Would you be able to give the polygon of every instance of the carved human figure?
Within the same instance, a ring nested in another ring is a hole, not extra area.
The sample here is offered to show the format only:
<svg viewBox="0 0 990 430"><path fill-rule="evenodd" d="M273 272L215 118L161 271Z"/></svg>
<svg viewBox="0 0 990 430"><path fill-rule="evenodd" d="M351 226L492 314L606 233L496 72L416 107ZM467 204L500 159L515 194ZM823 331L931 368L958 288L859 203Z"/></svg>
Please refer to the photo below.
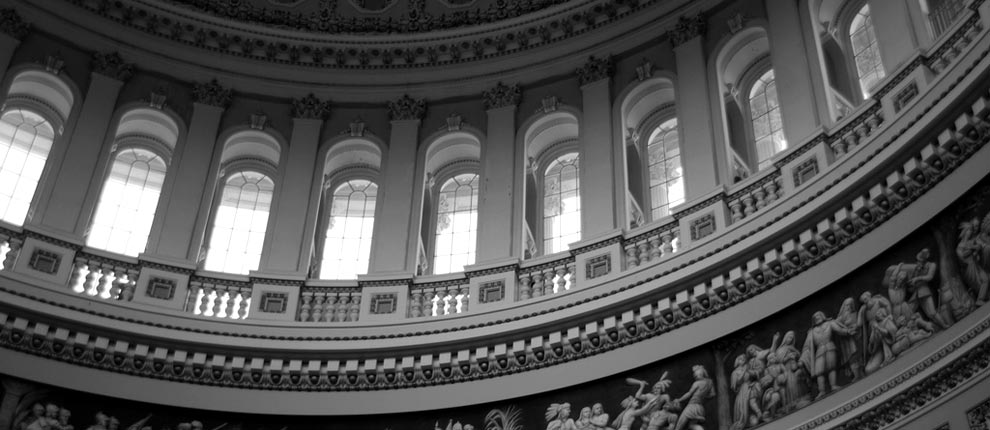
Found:
<svg viewBox="0 0 990 430"><path fill-rule="evenodd" d="M25 430L29 426L33 424L40 419L44 419L45 413L45 406L40 403L35 403L31 406L31 410L29 415L21 420L17 425L18 430Z"/></svg>
<svg viewBox="0 0 990 430"><path fill-rule="evenodd" d="M592 406L591 417L591 424L595 430L615 430L608 426L609 422L609 414L605 413L602 403L596 403Z"/></svg>
<svg viewBox="0 0 990 430"><path fill-rule="evenodd" d="M686 404L681 412L674 430L681 430L688 428L695 430L704 430L703 424L706 418L705 414L704 401L715 396L715 389L713 381L710 379L706 370L702 365L696 365L692 367L695 380L692 384L691 388L685 394L679 398L675 404Z"/></svg>
<svg viewBox="0 0 990 430"><path fill-rule="evenodd" d="M801 353L797 348L795 344L796 340L796 335L794 331L789 331L784 334L780 344L775 353L781 361L784 366L786 381L784 387L783 403L785 411L789 411L806 406L810 401L808 382L808 370L801 361Z"/></svg>
<svg viewBox="0 0 990 430"><path fill-rule="evenodd" d="M812 316L813 327L809 329L802 353L802 361L816 379L818 387L818 393L816 398L820 398L839 387L837 380L837 367L838 363L837 348L833 340L835 334L853 335L852 331L836 321L827 318L823 312L817 311Z"/></svg>
<svg viewBox="0 0 990 430"><path fill-rule="evenodd" d="M94 414L94 424L87 428L87 430L106 430L109 422L109 417L101 411ZM184 430L189 430L188 428Z"/></svg>
<svg viewBox="0 0 990 430"><path fill-rule="evenodd" d="M733 422L731 426L732 430L741 430L756 424L750 421L750 417L758 417L762 415L758 402L751 398L751 393L752 383L748 363L747 355L741 354L735 360L735 367L730 377L730 389L736 393L736 395L733 406Z"/></svg>
<svg viewBox="0 0 990 430"><path fill-rule="evenodd" d="M862 357L857 346L859 340L858 336L860 331L858 313L855 308L855 303L853 298L850 297L845 299L840 307L839 311L835 320L844 326L849 330L850 334L840 334L837 340L837 344L840 354L840 366L846 366L854 379L858 379L862 377Z"/></svg>
<svg viewBox="0 0 990 430"><path fill-rule="evenodd" d="M909 275L903 264L899 264L888 268L883 280L882 285L887 287L889 302L890 300L892 315L896 318L902 315L908 315L916 310L917 302L913 300L908 301L908 287Z"/></svg>
<svg viewBox="0 0 990 430"><path fill-rule="evenodd" d="M988 288L990 288L990 274L985 267L986 262L982 260L983 251L990 248L990 243L983 243L976 231L980 228L978 218L960 224L960 236L956 251L957 256L964 267L962 275L967 285L976 291L976 302L978 306L984 304L988 298Z"/></svg>
<svg viewBox="0 0 990 430"><path fill-rule="evenodd" d="M651 429L662 430L673 430L678 422L677 406L676 402L667 402L658 414L650 421Z"/></svg>
<svg viewBox="0 0 990 430"><path fill-rule="evenodd" d="M938 312L935 303L931 288L931 283L934 279L937 273L937 265L933 262L929 261L930 256L930 252L926 247L917 254L915 263L912 271L909 276L908 283L913 288L912 301L916 302L926 316L940 327L945 328L949 325Z"/></svg>
<svg viewBox="0 0 990 430"><path fill-rule="evenodd" d="M906 318L902 318L896 321L897 329L891 351L895 356L900 354L912 346L930 337L934 330L934 326L929 322L923 319L920 315L914 314L910 319Z"/></svg>
<svg viewBox="0 0 990 430"><path fill-rule="evenodd" d="M641 402L632 396L628 396L620 403L624 410L618 414L612 424L617 430L631 430L634 422L636 418L647 413L651 407L647 404L642 407L638 407Z"/></svg>
<svg viewBox="0 0 990 430"><path fill-rule="evenodd" d="M58 421L58 426L59 430L74 430L74 426L69 423L69 419L71 418L71 411L65 408L61 408L59 412Z"/></svg>
<svg viewBox="0 0 990 430"><path fill-rule="evenodd" d="M783 399L784 391L783 387L786 381L786 377L784 373L784 367L781 363L775 351L767 356L767 367L765 373L760 382L763 392L762 400L763 402L763 413L762 418L764 422L768 422L783 413Z"/></svg>
<svg viewBox="0 0 990 430"><path fill-rule="evenodd" d="M574 421L570 416L571 409L570 404L565 402L561 404L551 404L548 408L545 415L548 424L546 430L575 430L575 425Z"/></svg>
<svg viewBox="0 0 990 430"><path fill-rule="evenodd" d="M115 417L110 415L107 428L109 430L119 430L120 424L120 420Z"/></svg>
<svg viewBox="0 0 990 430"><path fill-rule="evenodd" d="M858 325L862 331L862 340L864 359L864 370L867 374L871 373L880 367L880 363L886 360L885 355L890 352L882 349L883 343L877 343L875 340L877 337L874 331L876 316L879 311L883 308L889 315L891 311L891 305L889 301L881 295L874 295L868 291L861 294L860 299L861 304L858 320Z"/></svg>
<svg viewBox="0 0 990 430"><path fill-rule="evenodd" d="M895 355L893 348L894 343L896 339L897 326L892 317L886 308L881 308L876 311L873 319L870 323L870 328L869 349L875 353L867 360L866 369L867 373L872 373L893 359Z"/></svg>
<svg viewBox="0 0 990 430"><path fill-rule="evenodd" d="M47 403L43 409L44 411L42 416L34 420L31 424L27 425L26 430L58 430L58 416L60 408L56 405L52 403Z"/></svg>
<svg viewBox="0 0 990 430"><path fill-rule="evenodd" d="M646 410L643 416L643 423L640 428L644 430L654 430L659 427L660 422L657 416L662 411L664 406L670 401L670 397L666 392L671 382L667 377L668 373L664 372L654 385L649 393L644 392L647 385L646 381L629 378L626 382L640 385L633 397L640 402Z"/></svg>
<svg viewBox="0 0 990 430"><path fill-rule="evenodd" d="M590 430L594 429L591 420L592 415L591 412L591 407L583 407L579 413L578 418L575 422L575 426L577 430Z"/></svg>

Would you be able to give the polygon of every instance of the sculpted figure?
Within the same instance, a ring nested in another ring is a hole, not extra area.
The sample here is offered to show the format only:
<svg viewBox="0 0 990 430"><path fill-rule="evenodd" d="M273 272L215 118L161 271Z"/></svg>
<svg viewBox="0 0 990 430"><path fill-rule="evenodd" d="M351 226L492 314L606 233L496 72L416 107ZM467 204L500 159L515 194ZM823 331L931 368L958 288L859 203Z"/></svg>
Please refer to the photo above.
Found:
<svg viewBox="0 0 990 430"><path fill-rule="evenodd" d="M981 241L976 233L980 227L977 218L971 221L962 223L960 227L960 236L956 251L957 256L964 267L962 275L967 285L976 291L976 302L978 307L988 300L988 288L990 288L990 274L985 267L988 262L982 259L982 254L985 249L990 251L990 243L985 243Z"/></svg>
<svg viewBox="0 0 990 430"><path fill-rule="evenodd" d="M666 404L670 402L670 398L666 391L670 385L670 381L667 377L668 373L664 372L658 380L653 386L651 392L645 394L646 381L638 380L631 378L627 378L627 383L634 384L638 384L639 388L633 397L640 402L646 410L643 415L643 423L640 429L647 430L656 430L660 424L658 415Z"/></svg>
<svg viewBox="0 0 990 430"><path fill-rule="evenodd" d="M39 418L33 420L33 422L26 426L26 430L58 430L59 423L58 418L60 408L56 405L52 403L48 403L43 408L43 415Z"/></svg>
<svg viewBox="0 0 990 430"><path fill-rule="evenodd" d="M569 403L558 404L554 403L549 406L546 412L545 416L548 423L546 430L575 430L576 428L574 420L570 418L570 413L571 411Z"/></svg>
<svg viewBox="0 0 990 430"><path fill-rule="evenodd" d="M860 296L861 307L859 313L858 324L863 331L863 337L862 341L865 364L865 373L871 373L880 367L880 363L885 359L882 343L878 343L874 340L878 336L874 333L876 316L880 309L884 309L889 315L891 311L891 305L889 301L881 295L874 295L868 291Z"/></svg>
<svg viewBox="0 0 990 430"><path fill-rule="evenodd" d="M45 415L45 406L40 403L34 403L31 408L30 414L22 419L16 426L18 430L25 430L29 426L33 424L40 419L44 419Z"/></svg>
<svg viewBox="0 0 990 430"><path fill-rule="evenodd" d="M695 380L688 392L679 398L675 404L687 402L686 406L682 410L674 430L681 430L688 428L695 430L705 430L702 425L705 421L705 417L704 400L715 397L715 390L713 381L709 378L706 369L702 366L696 364L693 368L693 373Z"/></svg>
<svg viewBox="0 0 990 430"><path fill-rule="evenodd" d="M577 430L590 430L594 429L594 428L591 422L591 416L592 416L590 407L583 407L579 413L578 418L575 422L575 426Z"/></svg>
<svg viewBox="0 0 990 430"><path fill-rule="evenodd" d="M786 383L786 377L784 373L784 367L781 363L776 353L770 353L767 358L767 366L766 371L760 383L763 389L763 421L768 422L774 418L782 414L783 408L784 384Z"/></svg>
<svg viewBox="0 0 990 430"><path fill-rule="evenodd" d="M109 430L119 430L120 424L120 420L113 416L110 416L107 428Z"/></svg>
<svg viewBox="0 0 990 430"><path fill-rule="evenodd" d="M796 339L796 335L794 331L787 331L783 337L780 345L775 352L783 365L786 379L783 398L784 409L788 412L806 406L810 401L810 397L808 383L808 371L800 361L801 353L796 347L795 343Z"/></svg>
<svg viewBox="0 0 990 430"><path fill-rule="evenodd" d="M855 308L854 300L851 297L844 300L836 317L836 321L844 326L850 331L850 335L840 334L837 343L841 357L840 364L848 367L854 379L859 379L862 375L861 367L862 357L857 346L860 331L858 313Z"/></svg>
<svg viewBox="0 0 990 430"><path fill-rule="evenodd" d="M61 430L74 430L74 426L69 423L69 419L71 418L71 413L68 409L62 408L59 412L58 422L59 426L57 427Z"/></svg>
<svg viewBox="0 0 990 430"><path fill-rule="evenodd" d="M631 430L634 422L636 418L646 413L650 408L649 406L645 406L638 408L639 402L634 396L627 396L621 403L623 409L614 420L612 424L617 430Z"/></svg>
<svg viewBox="0 0 990 430"><path fill-rule="evenodd" d="M812 317L813 326L809 331L802 352L802 360L807 368L811 369L812 375L816 378L818 386L818 394L816 398L820 398L829 392L838 388L836 371L838 362L837 349L833 341L833 337L836 333L850 336L854 333L838 322L828 319L823 312L819 311L814 313Z"/></svg>
<svg viewBox="0 0 990 430"><path fill-rule="evenodd" d="M733 408L733 417L732 430L741 430L756 424L756 422L751 421L751 417L758 417L762 415L758 402L751 396L751 380L747 357L745 354L740 354L735 361L735 368L730 377L730 389L736 393Z"/></svg>
<svg viewBox="0 0 990 430"><path fill-rule="evenodd" d="M609 414L605 413L603 407L602 403L595 403L592 407L591 416L591 420L592 428L596 430L614 430L610 427L608 427L609 419Z"/></svg>
<svg viewBox="0 0 990 430"><path fill-rule="evenodd" d="M87 428L87 430L107 430L107 426L109 422L109 417L102 412L97 412L94 417L94 424ZM183 430L189 430L188 428Z"/></svg>
<svg viewBox="0 0 990 430"><path fill-rule="evenodd" d="M926 248L920 251L916 257L917 260L911 273L908 282L913 289L912 301L916 302L927 317L938 325L943 328L947 327L949 324L944 321L941 315L937 311L931 289L931 283L934 279L937 273L937 267L935 263L927 260L930 258L930 251Z"/></svg>
<svg viewBox="0 0 990 430"><path fill-rule="evenodd" d="M875 352L867 362L866 369L867 373L872 373L893 359L895 355L893 351L893 346L896 338L897 326L894 322L892 317L888 312L886 308L879 308L875 314L873 321L870 322L870 328L869 349Z"/></svg>

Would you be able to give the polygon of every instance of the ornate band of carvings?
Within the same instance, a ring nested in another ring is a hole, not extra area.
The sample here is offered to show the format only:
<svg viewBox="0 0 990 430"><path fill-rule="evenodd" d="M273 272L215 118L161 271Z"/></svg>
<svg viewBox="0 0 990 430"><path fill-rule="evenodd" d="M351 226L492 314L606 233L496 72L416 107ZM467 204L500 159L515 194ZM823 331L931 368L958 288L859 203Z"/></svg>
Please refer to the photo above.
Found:
<svg viewBox="0 0 990 430"><path fill-rule="evenodd" d="M483 92L483 99L484 109L489 110L518 105L521 98L521 88L517 85L509 85L499 82L497 85Z"/></svg>
<svg viewBox="0 0 990 430"><path fill-rule="evenodd" d="M680 17L674 29L668 32L668 36L674 48L696 37L704 35L706 28L706 22L703 16L699 14L691 17Z"/></svg>
<svg viewBox="0 0 990 430"><path fill-rule="evenodd" d="M425 99L414 99L407 95L405 95L397 100L388 102L387 106L390 120L394 121L409 120L421 120L425 114L426 108L426 103Z"/></svg>

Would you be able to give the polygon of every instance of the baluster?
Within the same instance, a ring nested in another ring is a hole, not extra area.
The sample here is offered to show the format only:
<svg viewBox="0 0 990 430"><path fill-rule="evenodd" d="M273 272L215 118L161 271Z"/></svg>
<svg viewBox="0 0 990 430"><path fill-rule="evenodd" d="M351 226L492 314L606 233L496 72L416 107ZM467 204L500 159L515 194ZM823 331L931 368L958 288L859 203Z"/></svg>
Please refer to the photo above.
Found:
<svg viewBox="0 0 990 430"><path fill-rule="evenodd" d="M251 295L250 289L241 294L241 298L237 315L239 319L246 319L250 311L250 301Z"/></svg>
<svg viewBox="0 0 990 430"><path fill-rule="evenodd" d="M226 318L233 319L235 312L235 306L237 302L237 298L243 296L244 289L228 289L228 299L224 305L224 317Z"/></svg>
<svg viewBox="0 0 990 430"><path fill-rule="evenodd" d="M537 269L532 272L532 278L533 282L532 287L532 297L540 297L544 295L543 280L543 275L542 270Z"/></svg>
<svg viewBox="0 0 990 430"><path fill-rule="evenodd" d="M680 229L673 229L672 231L673 233L672 248L675 253L680 251L680 244L679 237L681 233L680 234Z"/></svg>
<svg viewBox="0 0 990 430"><path fill-rule="evenodd" d="M309 322L312 314L312 308L313 292L303 292L302 295L297 320L303 322Z"/></svg>
<svg viewBox="0 0 990 430"><path fill-rule="evenodd" d="M457 313L457 308L458 298L457 300L458 290L453 286L447 290L445 300L446 304L445 309L445 315L452 315Z"/></svg>
<svg viewBox="0 0 990 430"><path fill-rule="evenodd" d="M640 262L648 262L651 260L649 250L649 245L647 240L643 239L637 243L638 250L638 254Z"/></svg>
<svg viewBox="0 0 990 430"><path fill-rule="evenodd" d="M190 282L190 289L189 289L186 303L184 309L187 312L191 312L196 313L199 307L198 299L203 291L202 285L199 281Z"/></svg>
<svg viewBox="0 0 990 430"><path fill-rule="evenodd" d="M435 310L438 306L435 300L437 295L433 290L424 290L424 306L428 309L423 312L425 316L432 317L437 316L438 313L435 313Z"/></svg>
<svg viewBox="0 0 990 430"><path fill-rule="evenodd" d="M731 218L733 223L740 221L744 217L742 209L742 204L741 200L737 199L730 202L729 206L731 213Z"/></svg>
<svg viewBox="0 0 990 430"><path fill-rule="evenodd" d="M216 317L220 317L223 310L222 303L224 298L227 294L228 286L218 285L215 291L216 292L216 296L213 302L212 311L212 316Z"/></svg>
<svg viewBox="0 0 990 430"><path fill-rule="evenodd" d="M123 287L121 294L121 300L126 301L130 301L133 299L136 287L137 281L139 278L139 270L132 268L128 268L126 271L126 275L127 283Z"/></svg>
<svg viewBox="0 0 990 430"><path fill-rule="evenodd" d="M557 283L555 287L557 292L561 292L569 290L569 286L567 284L567 278L565 277L568 273L566 265L556 267Z"/></svg>
<svg viewBox="0 0 990 430"><path fill-rule="evenodd" d="M555 278L555 272L553 267L548 267L544 269L543 278L543 295L550 295L555 293L555 285L556 287Z"/></svg>
<svg viewBox="0 0 990 430"><path fill-rule="evenodd" d="M208 316L206 312L212 309L209 306L211 298L215 292L214 286L211 284L203 284L203 297L199 305L199 315L204 316Z"/></svg>
<svg viewBox="0 0 990 430"><path fill-rule="evenodd" d="M89 270L88 266L84 258L80 257L74 258L74 266L71 278L70 277L69 285L73 292L81 294L85 292L85 283Z"/></svg>
<svg viewBox="0 0 990 430"><path fill-rule="evenodd" d="M20 252L23 241L19 239L15 238L10 238L7 243L8 249L2 261L2 270L13 270L14 264L16 259Z"/></svg>
<svg viewBox="0 0 990 430"><path fill-rule="evenodd" d="M661 247L662 251L662 256L667 257L673 253L673 247L672 243L673 239L672 230L667 230L661 234L660 239L662 243Z"/></svg>
<svg viewBox="0 0 990 430"><path fill-rule="evenodd" d="M422 317L423 315L422 311L423 303L423 293L417 290L411 294L410 303L410 307L409 311L410 317L415 318Z"/></svg>
<svg viewBox="0 0 990 430"><path fill-rule="evenodd" d="M627 270L638 266L639 262L637 256L637 248L635 243L630 243L625 246L626 260Z"/></svg>
<svg viewBox="0 0 990 430"><path fill-rule="evenodd" d="M660 259L662 255L660 241L660 236L650 236L648 240L649 241L649 245L651 261L654 260Z"/></svg>
<svg viewBox="0 0 990 430"><path fill-rule="evenodd" d="M755 212L754 199L752 195L747 193L746 195L742 197L744 217L748 216Z"/></svg>
<svg viewBox="0 0 990 430"><path fill-rule="evenodd" d="M114 269L111 265L106 264L101 266L101 270L102 276L100 277L97 289L98 291L97 297L103 299L107 299L111 298L111 292L116 276Z"/></svg>
<svg viewBox="0 0 990 430"><path fill-rule="evenodd" d="M347 307L349 296L347 295L339 295L337 301L335 305L334 314L334 322L343 322L346 320L347 312Z"/></svg>
<svg viewBox="0 0 990 430"><path fill-rule="evenodd" d="M871 130L875 130L879 128L879 127L883 122L882 111L878 110L876 113L868 117L866 121L867 125L869 126Z"/></svg>
<svg viewBox="0 0 990 430"><path fill-rule="evenodd" d="M460 297L461 308L460 313L464 313L468 312L469 308L469 301L470 303L469 296L470 292L469 285L462 285L460 290L460 294L461 298Z"/></svg>
<svg viewBox="0 0 990 430"><path fill-rule="evenodd" d="M349 309L348 321L358 321L360 313L360 303L361 297L358 295L356 295L351 297Z"/></svg>
<svg viewBox="0 0 990 430"><path fill-rule="evenodd" d="M322 320L323 316L323 309L324 303L326 299L326 292L319 292L314 294L314 303L312 307L311 316L309 320L313 322L318 322Z"/></svg>
<svg viewBox="0 0 990 430"><path fill-rule="evenodd" d="M863 123L865 124L861 124L855 128L855 132L859 135L860 141L861 141L870 135L870 128L867 124Z"/></svg>
<svg viewBox="0 0 990 430"><path fill-rule="evenodd" d="M115 277L107 290L107 298L113 300L119 300L120 296L127 281L127 277L126 274L122 268L112 268Z"/></svg>
<svg viewBox="0 0 990 430"><path fill-rule="evenodd" d="M757 210L761 209L766 206L765 197L766 199L766 194L762 187L755 189L754 194L756 201L755 206Z"/></svg>
<svg viewBox="0 0 990 430"><path fill-rule="evenodd" d="M102 277L102 274L100 270L100 265L94 262L88 263L89 272L86 277L85 290L85 294L92 296L97 296L99 292L99 284Z"/></svg>
<svg viewBox="0 0 990 430"><path fill-rule="evenodd" d="M334 317L335 312L335 308L337 300L337 294L327 293L324 300L323 304L323 308L322 317L320 320L322 322L332 322Z"/></svg>
<svg viewBox="0 0 990 430"><path fill-rule="evenodd" d="M847 144L843 139L839 138L831 142L829 146L837 159L847 152Z"/></svg>
<svg viewBox="0 0 990 430"><path fill-rule="evenodd" d="M772 180L763 186L766 193L766 204L768 205L772 203L777 200L777 188L775 180Z"/></svg>
<svg viewBox="0 0 990 430"><path fill-rule="evenodd" d="M520 283L519 290L519 300L526 300L532 298L532 291L531 284L532 280L529 273L521 273L519 279Z"/></svg>
<svg viewBox="0 0 990 430"><path fill-rule="evenodd" d="M569 289L575 289L577 286L576 265L576 261L572 261L566 264L567 273L570 275L568 281L570 285Z"/></svg>

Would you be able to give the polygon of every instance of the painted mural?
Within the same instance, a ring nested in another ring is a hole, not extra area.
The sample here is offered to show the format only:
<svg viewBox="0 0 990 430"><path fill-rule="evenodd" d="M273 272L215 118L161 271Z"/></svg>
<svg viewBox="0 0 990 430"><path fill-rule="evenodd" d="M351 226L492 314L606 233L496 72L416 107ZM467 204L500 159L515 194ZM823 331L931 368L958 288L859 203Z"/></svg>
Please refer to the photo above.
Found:
<svg viewBox="0 0 990 430"><path fill-rule="evenodd" d="M490 404L455 409L360 417L286 417L224 413L153 405L65 390L0 376L7 388L0 410L14 411L9 430L221 430L370 429L407 430L740 430L755 428L804 407L887 365L987 303L990 284L990 177L921 228L858 269L806 299L759 322L709 344L644 367L564 389ZM12 396L10 386L20 386L22 394Z"/></svg>

